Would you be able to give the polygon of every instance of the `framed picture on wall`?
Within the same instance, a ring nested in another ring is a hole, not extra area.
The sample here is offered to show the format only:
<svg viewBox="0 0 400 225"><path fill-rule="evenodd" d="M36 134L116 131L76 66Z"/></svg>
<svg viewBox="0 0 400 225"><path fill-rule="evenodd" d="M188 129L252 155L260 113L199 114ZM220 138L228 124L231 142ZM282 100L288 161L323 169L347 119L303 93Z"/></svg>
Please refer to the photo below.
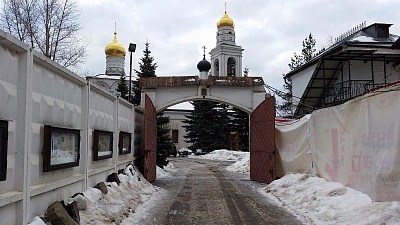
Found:
<svg viewBox="0 0 400 225"><path fill-rule="evenodd" d="M131 153L131 143L132 137L131 133L123 132L121 131L119 135L119 154L127 154Z"/></svg>
<svg viewBox="0 0 400 225"><path fill-rule="evenodd" d="M97 130L93 130L93 160L95 161L110 158L112 158L113 148L113 132Z"/></svg>
<svg viewBox="0 0 400 225"><path fill-rule="evenodd" d="M80 130L56 127L53 127L49 125L44 125L44 135L43 158L43 171L46 172L77 166L79 165L80 151Z"/></svg>
<svg viewBox="0 0 400 225"><path fill-rule="evenodd" d="M8 133L8 122L6 121L0 120L0 181L2 181L6 180L7 164L7 153Z"/></svg>

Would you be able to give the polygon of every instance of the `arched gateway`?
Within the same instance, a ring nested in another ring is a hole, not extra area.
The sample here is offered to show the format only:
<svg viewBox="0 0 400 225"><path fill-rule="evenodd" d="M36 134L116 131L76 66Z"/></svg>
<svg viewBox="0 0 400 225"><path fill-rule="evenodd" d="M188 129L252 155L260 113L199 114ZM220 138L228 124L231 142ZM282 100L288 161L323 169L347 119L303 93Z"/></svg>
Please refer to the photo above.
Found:
<svg viewBox="0 0 400 225"><path fill-rule="evenodd" d="M206 79L201 79L197 76L182 76L178 77L148 77L140 79L140 84L142 88L142 94L141 107L144 108L144 123L145 127L144 138L144 175L149 182L153 181L156 177L156 113L170 106L183 102L193 100L213 100L229 104L241 109L250 114L250 178L257 181L269 183L275 179L275 138L274 133L275 105L275 101L273 97L266 98L266 93L264 87L264 80L260 77L219 77L211 76Z"/></svg>

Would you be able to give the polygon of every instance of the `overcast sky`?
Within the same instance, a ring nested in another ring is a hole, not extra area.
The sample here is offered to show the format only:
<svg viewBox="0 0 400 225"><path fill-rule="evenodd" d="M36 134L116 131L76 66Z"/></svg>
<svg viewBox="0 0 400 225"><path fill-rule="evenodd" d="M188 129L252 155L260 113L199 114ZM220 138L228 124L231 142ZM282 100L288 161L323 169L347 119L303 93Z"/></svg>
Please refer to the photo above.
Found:
<svg viewBox="0 0 400 225"><path fill-rule="evenodd" d="M208 53L216 44L217 21L223 16L225 0L148 0L144 1L134 0L78 0L78 6L81 11L80 22L83 28L81 34L85 40L89 42L86 62L81 68L92 74L105 73L105 60L104 47L113 40L114 24L117 23L117 35L119 42L128 49L129 43L137 43L137 48L133 56L133 68L138 69L138 61L143 55L144 44L148 38L151 52L159 66L156 71L157 76L190 75L198 75L197 64L202 58L202 46L207 46L206 59L211 60ZM249 76L262 76L266 83L281 90L283 85L282 74L289 71L288 64L294 52L300 52L304 38L311 32L317 41L317 49L327 45L329 38L334 38L366 20L367 26L374 23L391 23L390 33L400 35L400 0L264 0L227 0L227 13L235 21L236 44L243 47L243 67L250 67ZM127 52L126 61L126 73L129 74L129 52Z"/></svg>

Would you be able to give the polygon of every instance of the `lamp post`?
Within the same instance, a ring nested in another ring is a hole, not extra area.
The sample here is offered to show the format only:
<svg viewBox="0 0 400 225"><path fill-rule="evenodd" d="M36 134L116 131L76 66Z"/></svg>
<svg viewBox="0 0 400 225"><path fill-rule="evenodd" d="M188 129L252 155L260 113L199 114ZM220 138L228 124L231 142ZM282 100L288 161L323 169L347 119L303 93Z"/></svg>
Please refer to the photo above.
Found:
<svg viewBox="0 0 400 225"><path fill-rule="evenodd" d="M136 46L136 44L130 43L129 46L128 51L129 49L130 55L130 66L129 83L129 90L128 101L131 102L131 93L132 85L131 81L132 77L132 52L135 52Z"/></svg>

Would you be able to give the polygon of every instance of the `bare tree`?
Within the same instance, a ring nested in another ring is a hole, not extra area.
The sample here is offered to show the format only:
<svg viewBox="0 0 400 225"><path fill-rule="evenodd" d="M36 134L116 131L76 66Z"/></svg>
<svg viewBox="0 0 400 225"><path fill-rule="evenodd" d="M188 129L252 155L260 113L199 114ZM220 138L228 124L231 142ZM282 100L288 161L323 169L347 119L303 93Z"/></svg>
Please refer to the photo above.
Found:
<svg viewBox="0 0 400 225"><path fill-rule="evenodd" d="M43 53L47 57L63 66L71 68L75 68L85 60L85 50L87 45L78 37L78 33L81 28L78 23L79 16L79 12L77 8L77 2L74 0L3 0L3 6L0 19L0 23L3 28L20 40Z"/></svg>

